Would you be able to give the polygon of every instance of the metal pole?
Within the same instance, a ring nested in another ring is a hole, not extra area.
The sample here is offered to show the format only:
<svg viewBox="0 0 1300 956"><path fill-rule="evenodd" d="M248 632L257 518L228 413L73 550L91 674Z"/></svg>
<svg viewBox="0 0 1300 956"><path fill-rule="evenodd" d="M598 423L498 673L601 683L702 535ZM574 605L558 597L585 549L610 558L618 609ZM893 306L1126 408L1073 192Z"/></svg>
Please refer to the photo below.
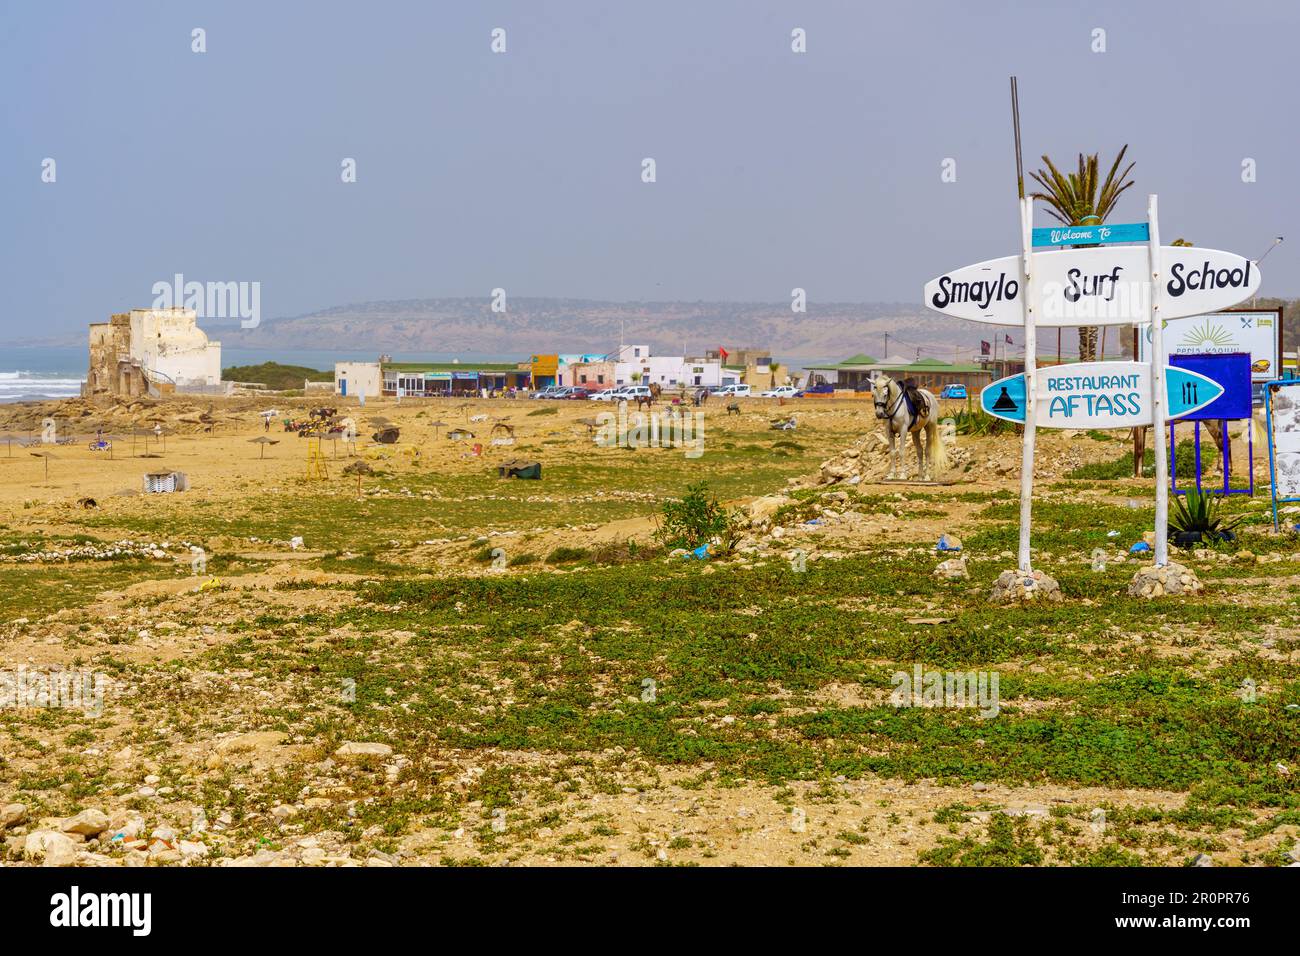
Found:
<svg viewBox="0 0 1300 956"><path fill-rule="evenodd" d="M1016 161L1018 199L1025 199L1021 141L1018 96L1018 86L1016 76L1010 78L1013 123Z"/></svg>
<svg viewBox="0 0 1300 956"><path fill-rule="evenodd" d="M1167 550L1169 466L1166 431L1166 405L1162 319L1160 311L1161 256L1158 226L1158 196L1151 193L1148 206L1150 267L1151 273L1150 302L1150 317L1152 333L1151 357L1151 376L1156 493L1155 536L1155 566L1162 567L1169 563Z"/></svg>
<svg viewBox="0 0 1300 956"><path fill-rule="evenodd" d="M1034 312L1032 286L1032 200L1021 198L1020 203L1023 256L1023 275L1022 290L1024 314L1025 349L1025 414L1020 491L1020 516L1018 562L1019 570L1027 573L1031 570L1030 547L1030 524L1031 520L1036 420L1036 319Z"/></svg>

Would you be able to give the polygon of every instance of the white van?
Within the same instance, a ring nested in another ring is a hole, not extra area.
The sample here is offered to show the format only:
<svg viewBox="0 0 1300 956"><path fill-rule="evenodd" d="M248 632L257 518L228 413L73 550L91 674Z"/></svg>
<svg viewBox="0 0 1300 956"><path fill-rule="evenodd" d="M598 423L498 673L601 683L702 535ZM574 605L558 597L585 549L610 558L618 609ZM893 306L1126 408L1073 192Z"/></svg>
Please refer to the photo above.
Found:
<svg viewBox="0 0 1300 956"><path fill-rule="evenodd" d="M725 386L715 393L718 397L752 397L751 386L747 384L735 384Z"/></svg>

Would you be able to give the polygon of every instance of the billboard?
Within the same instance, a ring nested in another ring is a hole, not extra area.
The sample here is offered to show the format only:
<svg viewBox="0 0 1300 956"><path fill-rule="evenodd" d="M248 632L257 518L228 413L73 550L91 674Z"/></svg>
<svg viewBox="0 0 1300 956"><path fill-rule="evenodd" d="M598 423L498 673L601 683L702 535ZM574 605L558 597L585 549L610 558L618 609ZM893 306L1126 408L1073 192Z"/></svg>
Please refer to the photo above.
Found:
<svg viewBox="0 0 1300 956"><path fill-rule="evenodd" d="M1281 376L1281 309L1228 311L1171 319L1164 322L1164 343L1168 361L1176 356L1237 353L1249 353L1251 360L1251 380L1255 385ZM1151 330L1148 325L1139 335L1141 361L1149 361Z"/></svg>

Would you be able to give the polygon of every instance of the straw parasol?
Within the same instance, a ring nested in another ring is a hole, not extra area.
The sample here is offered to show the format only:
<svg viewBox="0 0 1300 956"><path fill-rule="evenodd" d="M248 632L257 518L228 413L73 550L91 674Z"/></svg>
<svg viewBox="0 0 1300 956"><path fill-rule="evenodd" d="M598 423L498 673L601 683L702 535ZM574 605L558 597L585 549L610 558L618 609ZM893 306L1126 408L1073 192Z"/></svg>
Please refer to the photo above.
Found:
<svg viewBox="0 0 1300 956"><path fill-rule="evenodd" d="M258 443L261 447L259 460L264 459L265 447L268 444L273 445L278 444L278 440L270 438L264 435L261 435L249 440L252 443Z"/></svg>

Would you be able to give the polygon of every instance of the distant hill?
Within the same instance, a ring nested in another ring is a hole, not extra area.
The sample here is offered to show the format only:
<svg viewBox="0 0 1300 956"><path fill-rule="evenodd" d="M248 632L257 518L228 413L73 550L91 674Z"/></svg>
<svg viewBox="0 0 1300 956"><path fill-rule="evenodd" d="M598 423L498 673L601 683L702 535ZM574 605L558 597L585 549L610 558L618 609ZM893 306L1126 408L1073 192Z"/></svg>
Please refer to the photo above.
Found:
<svg viewBox="0 0 1300 956"><path fill-rule="evenodd" d="M265 321L256 329L221 328L220 338L225 348L252 349L284 348L354 350L361 359L383 352L473 353L520 356L521 360L534 353L611 351L623 342L645 344L664 354L699 353L716 346L769 348L781 358L841 358L860 352L884 353L887 333L890 353L914 354L919 345L923 356L952 360L956 349L965 357L990 332L973 324L944 318L913 304L809 304L807 313L793 314L788 304L709 302L607 302L575 299L511 298L506 313L492 313L486 297L369 302L332 308L301 316Z"/></svg>

